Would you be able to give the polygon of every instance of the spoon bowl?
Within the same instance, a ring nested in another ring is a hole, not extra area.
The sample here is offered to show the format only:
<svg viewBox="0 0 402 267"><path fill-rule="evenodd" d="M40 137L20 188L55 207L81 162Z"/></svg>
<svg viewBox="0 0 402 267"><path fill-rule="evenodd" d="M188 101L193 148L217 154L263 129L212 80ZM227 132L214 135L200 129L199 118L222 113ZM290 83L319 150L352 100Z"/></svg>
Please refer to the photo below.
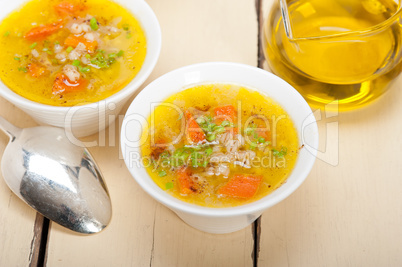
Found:
<svg viewBox="0 0 402 267"><path fill-rule="evenodd" d="M112 213L110 197L105 183L101 173L93 158L83 144L79 142L72 143L67 137L64 129L48 126L42 126L23 129L19 129L0 117L0 128L11 138L4 152L1 163L1 168L4 179L12 191L25 202L44 216L61 225L76 232L87 234L97 233L104 229L110 221Z"/></svg>

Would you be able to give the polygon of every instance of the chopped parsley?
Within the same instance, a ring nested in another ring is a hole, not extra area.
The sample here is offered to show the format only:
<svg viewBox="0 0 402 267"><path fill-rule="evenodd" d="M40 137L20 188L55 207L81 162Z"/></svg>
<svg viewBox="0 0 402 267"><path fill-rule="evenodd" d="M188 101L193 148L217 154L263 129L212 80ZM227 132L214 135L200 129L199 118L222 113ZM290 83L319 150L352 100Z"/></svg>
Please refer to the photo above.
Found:
<svg viewBox="0 0 402 267"><path fill-rule="evenodd" d="M168 190L173 188L174 186L173 182L167 182L165 185L165 189Z"/></svg>
<svg viewBox="0 0 402 267"><path fill-rule="evenodd" d="M284 157L287 153L287 148L282 146L280 151L276 150L277 149L272 149L273 155L277 157Z"/></svg>
<svg viewBox="0 0 402 267"><path fill-rule="evenodd" d="M128 31L130 29L130 25L128 24L123 24L122 26L123 30Z"/></svg>
<svg viewBox="0 0 402 267"><path fill-rule="evenodd" d="M74 60L72 63L72 65L78 67L79 66L81 62L78 60Z"/></svg>
<svg viewBox="0 0 402 267"><path fill-rule="evenodd" d="M26 73L28 72L28 69L24 67L19 67L18 70L19 71Z"/></svg>
<svg viewBox="0 0 402 267"><path fill-rule="evenodd" d="M95 17L92 17L90 21L90 25L91 29L95 31L98 30L99 26L98 27L98 23Z"/></svg>

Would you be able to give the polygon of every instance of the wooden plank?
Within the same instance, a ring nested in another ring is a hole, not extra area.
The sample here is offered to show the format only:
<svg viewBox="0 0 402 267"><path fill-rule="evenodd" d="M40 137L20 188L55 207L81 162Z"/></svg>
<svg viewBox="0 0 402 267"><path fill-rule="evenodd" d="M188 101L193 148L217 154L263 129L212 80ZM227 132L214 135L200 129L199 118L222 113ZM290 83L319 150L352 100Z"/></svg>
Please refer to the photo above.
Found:
<svg viewBox="0 0 402 267"><path fill-rule="evenodd" d="M169 210L154 201L133 181L118 153L117 125L114 139L115 145L106 142L106 146L96 147L90 149L102 169L111 194L114 209L112 223L104 232L93 236L79 236L52 224L49 238L47 260L48 266L218 266L253 266L252 257L253 243L251 226L234 234L216 235L203 233L188 226ZM167 1L149 0L148 2L154 10L160 22L163 36L161 57L149 81L173 69L194 63L210 61L233 61L253 65L257 65L257 24L254 1L245 0L232 1L228 0L216 1L212 0L196 1L171 0ZM98 135L86 139L98 141ZM105 140L109 140L108 134Z"/></svg>
<svg viewBox="0 0 402 267"><path fill-rule="evenodd" d="M43 217L39 215L21 200L9 189L0 172L0 262L0 266L36 266L39 258L39 247L42 230ZM30 117L2 98L0 98L0 115L14 124L19 127L30 127L37 125ZM0 154L2 155L5 148L9 141L7 135L0 133Z"/></svg>
<svg viewBox="0 0 402 267"><path fill-rule="evenodd" d="M44 266L46 247L48 235L49 224L49 220L42 215L36 212L36 217L34 225L34 236L31 245L30 262L29 267Z"/></svg>
<svg viewBox="0 0 402 267"><path fill-rule="evenodd" d="M264 213L261 224L261 248L258 266L394 266L402 266L402 209L401 198L402 178L402 167L400 159L402 155L402 127L400 121L402 94L400 88L402 80L399 79L392 90L371 106L354 112L342 113L337 117L325 119L325 113L321 113L323 119L319 122L320 140L320 149L325 150L325 144L339 141L339 164L335 167L318 159L306 182L292 196ZM339 140L326 140L327 125L331 122L339 122ZM272 1L264 0L263 9L265 16ZM338 151L330 151L334 156Z"/></svg>

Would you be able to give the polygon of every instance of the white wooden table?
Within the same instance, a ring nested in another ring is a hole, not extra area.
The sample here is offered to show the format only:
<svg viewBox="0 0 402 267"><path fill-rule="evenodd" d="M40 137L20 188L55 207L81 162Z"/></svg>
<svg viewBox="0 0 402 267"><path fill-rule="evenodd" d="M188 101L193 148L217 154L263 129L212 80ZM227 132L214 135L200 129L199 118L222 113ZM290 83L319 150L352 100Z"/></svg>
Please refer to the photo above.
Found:
<svg viewBox="0 0 402 267"><path fill-rule="evenodd" d="M140 188L129 174L119 153L119 122L106 132L105 144L90 148L102 170L109 188L113 204L113 218L110 226L102 233L92 236L77 235L55 224L50 223L17 198L0 178L0 266L161 266L309 266L402 266L402 128L401 124L402 106L402 81L398 81L392 90L368 108L327 118L322 111L319 125L321 142L320 148L335 166L318 159L306 181L292 196L269 210L252 226L232 234L220 235L207 234L189 227L169 210L152 199ZM147 0L159 18L163 35L162 52L158 63L152 75L144 85L161 75L176 68L194 63L212 61L230 61L265 67L264 59L260 56L258 36L263 19L267 14L272 0ZM0 115L21 127L36 126L35 122L28 116L0 97ZM0 151L3 151L8 141L5 135L0 135ZM102 134L85 137L86 141L102 141ZM339 137L327 136L334 128Z"/></svg>

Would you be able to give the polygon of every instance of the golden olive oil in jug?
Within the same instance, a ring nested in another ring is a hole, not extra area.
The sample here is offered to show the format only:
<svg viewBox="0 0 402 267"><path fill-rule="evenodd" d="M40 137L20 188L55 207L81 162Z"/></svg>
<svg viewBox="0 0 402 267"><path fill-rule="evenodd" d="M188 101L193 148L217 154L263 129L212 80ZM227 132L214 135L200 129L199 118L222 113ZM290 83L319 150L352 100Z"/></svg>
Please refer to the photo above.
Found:
<svg viewBox="0 0 402 267"><path fill-rule="evenodd" d="M274 5L270 15L265 24L263 41L265 55L272 70L291 84L301 93L312 106L321 107L337 99L340 110L350 110L367 104L382 94L390 86L390 82L396 78L401 72L401 26L399 22L399 2L391 0L295 0L287 2L292 34L291 40L286 35L280 8L278 4Z"/></svg>

